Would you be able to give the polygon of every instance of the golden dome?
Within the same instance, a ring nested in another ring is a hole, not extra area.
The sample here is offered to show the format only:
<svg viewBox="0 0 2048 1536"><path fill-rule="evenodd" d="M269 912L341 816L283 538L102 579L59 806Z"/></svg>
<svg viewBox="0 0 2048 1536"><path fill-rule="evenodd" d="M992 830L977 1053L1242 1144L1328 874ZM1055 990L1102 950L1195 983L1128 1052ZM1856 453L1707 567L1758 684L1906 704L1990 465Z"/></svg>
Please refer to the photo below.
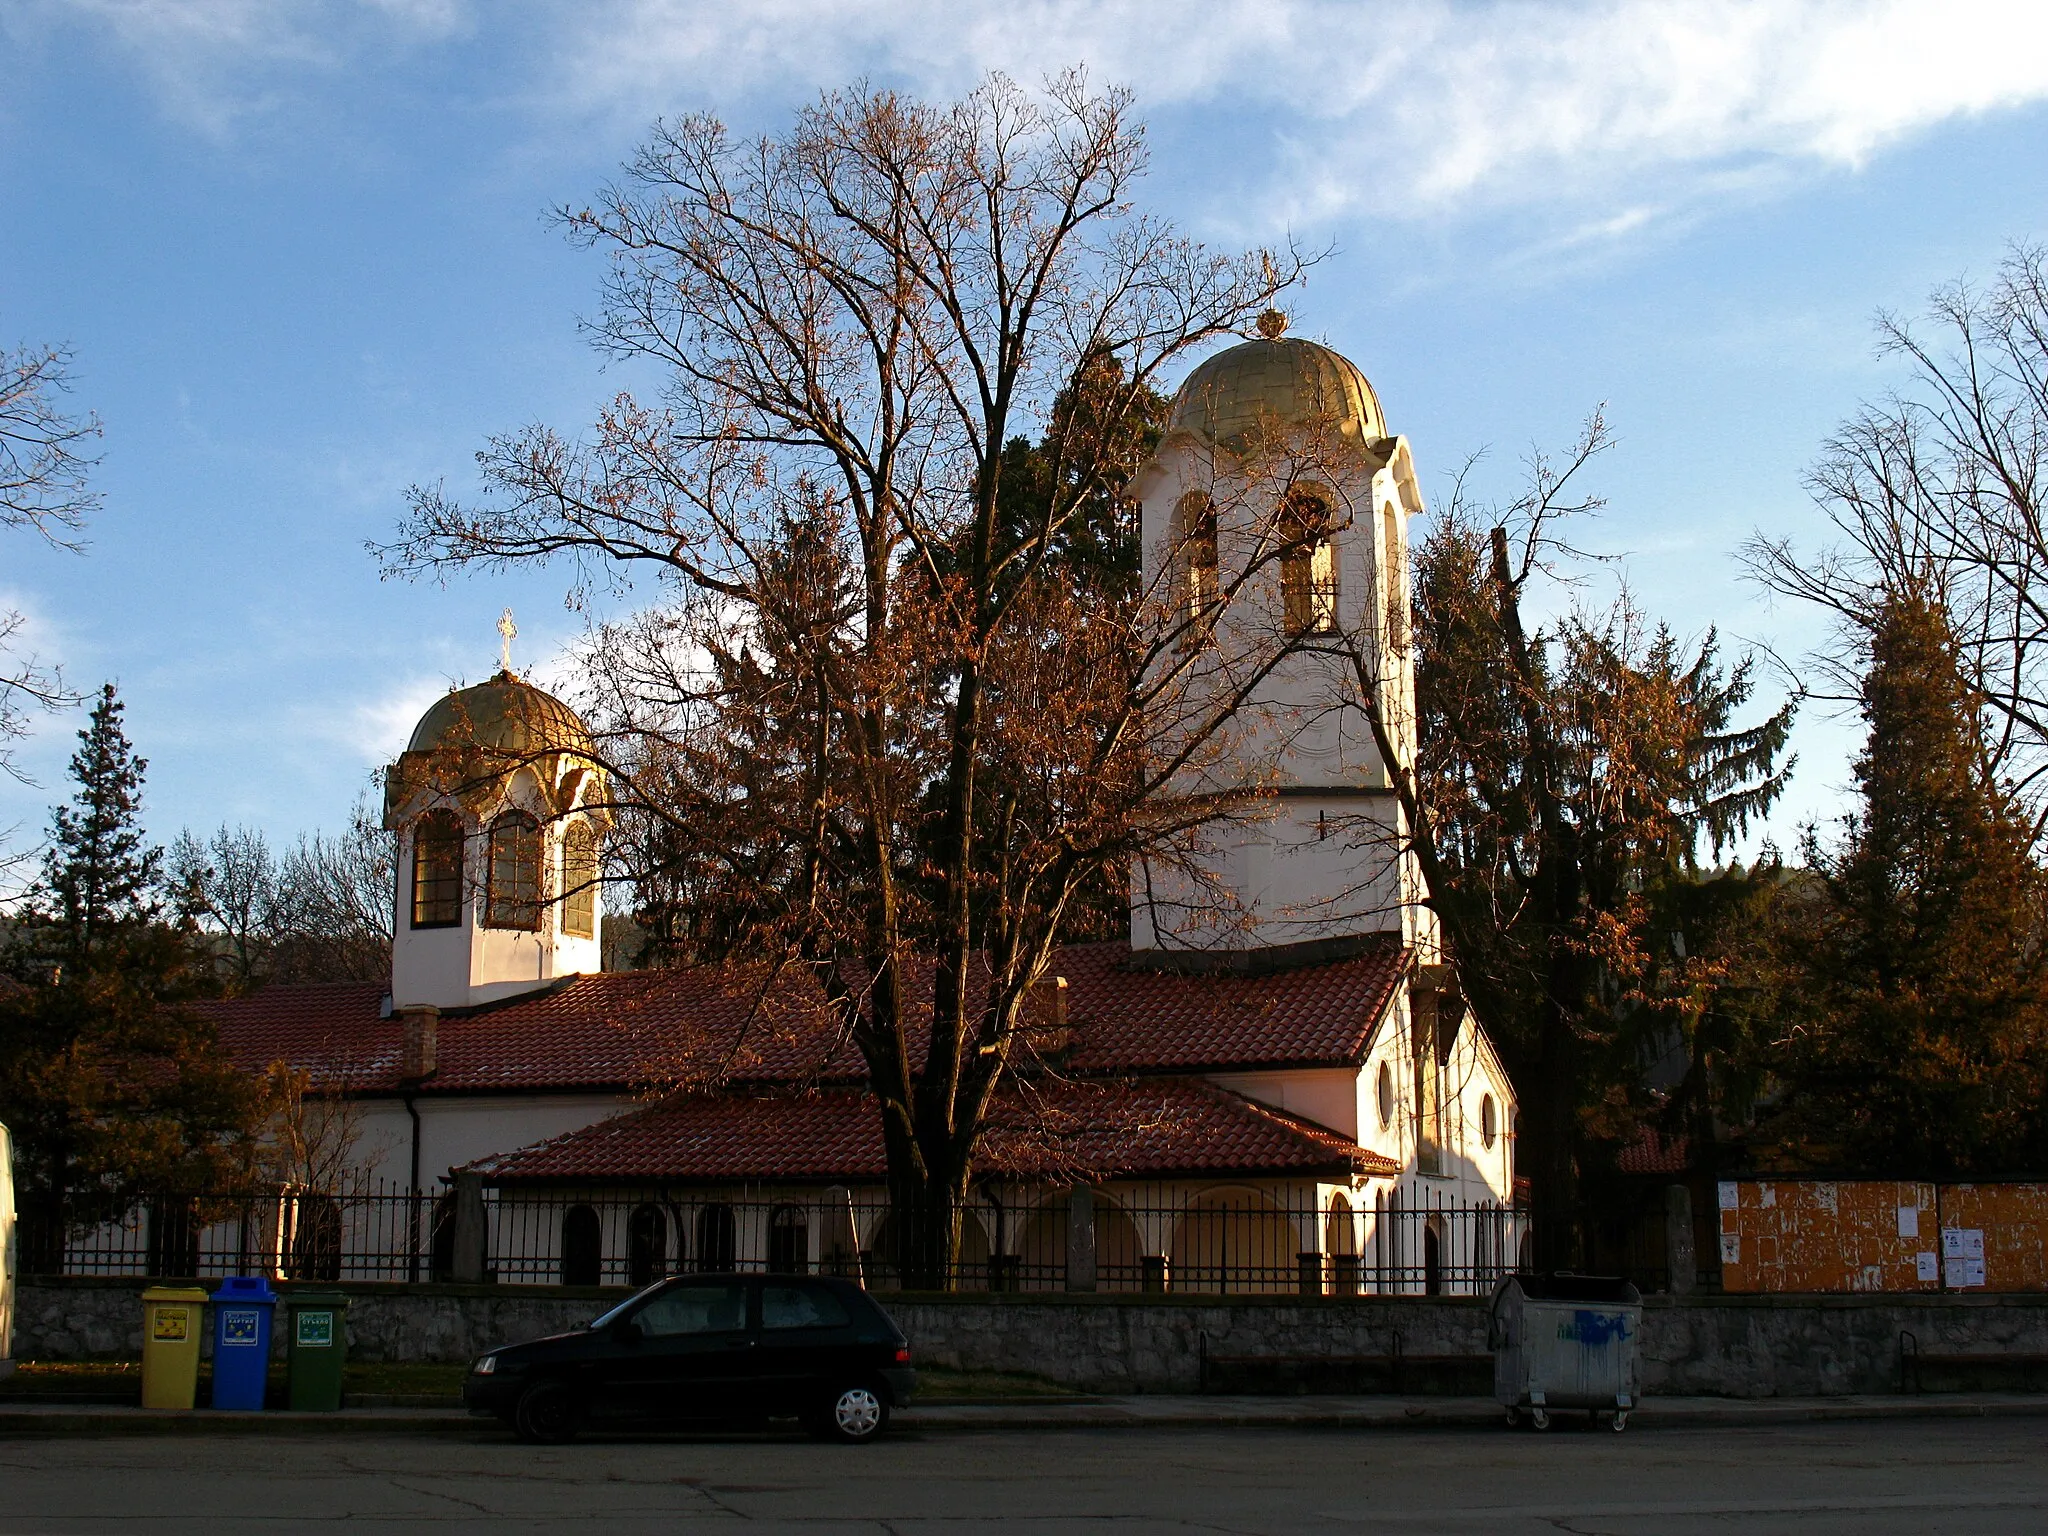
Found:
<svg viewBox="0 0 2048 1536"><path fill-rule="evenodd" d="M1215 443L1235 444L1257 425L1268 431L1316 424L1351 441L1368 443L1387 436L1384 417L1374 389L1359 369L1339 353L1313 342L1280 336L1285 318L1272 310L1260 320L1261 339L1247 340L1204 361L1187 378L1176 396L1170 427L1193 431Z"/></svg>
<svg viewBox="0 0 2048 1536"><path fill-rule="evenodd" d="M410 753L479 747L499 754L523 756L550 751L589 755L593 741L581 718L563 702L503 670L484 683L448 693L434 703L421 718L407 746Z"/></svg>

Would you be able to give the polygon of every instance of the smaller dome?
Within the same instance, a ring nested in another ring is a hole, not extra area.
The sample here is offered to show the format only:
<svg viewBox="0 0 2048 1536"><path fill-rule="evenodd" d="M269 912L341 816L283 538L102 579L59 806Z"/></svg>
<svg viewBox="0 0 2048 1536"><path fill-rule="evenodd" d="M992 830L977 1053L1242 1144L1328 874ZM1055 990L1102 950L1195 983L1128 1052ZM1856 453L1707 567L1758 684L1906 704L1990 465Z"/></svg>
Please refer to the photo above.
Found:
<svg viewBox="0 0 2048 1536"><path fill-rule="evenodd" d="M1272 429L1321 423L1351 441L1370 442L1387 436L1382 410L1371 384L1354 364L1334 350L1309 341L1279 335L1285 321L1273 311L1261 318L1262 339L1244 341L1204 361L1189 374L1176 396L1170 427L1195 432L1213 442L1232 443L1242 439L1257 425Z"/></svg>
<svg viewBox="0 0 2048 1536"><path fill-rule="evenodd" d="M512 756L554 751L588 755L593 746L589 730L570 706L503 670L484 683L450 692L434 702L421 718L408 744L408 752L419 753L476 746Z"/></svg>

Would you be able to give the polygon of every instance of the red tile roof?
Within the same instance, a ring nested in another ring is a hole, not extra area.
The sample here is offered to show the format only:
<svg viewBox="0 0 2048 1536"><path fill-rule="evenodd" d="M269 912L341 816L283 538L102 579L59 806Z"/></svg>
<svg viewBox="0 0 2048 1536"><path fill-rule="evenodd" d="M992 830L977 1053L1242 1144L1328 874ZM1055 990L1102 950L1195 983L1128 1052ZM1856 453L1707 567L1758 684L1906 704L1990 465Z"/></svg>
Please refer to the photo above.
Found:
<svg viewBox="0 0 2048 1536"><path fill-rule="evenodd" d="M804 977L787 976L765 995L741 972L702 968L596 974L500 1003L444 1014L438 1026L438 1069L423 1093L632 1089L649 1083L847 1081L864 1075L859 1056L839 1035ZM1352 958L1258 976L1173 973L1133 966L1124 943L1068 946L1052 968L1068 980L1069 1072L1102 1075L1356 1064L1405 972L1406 953L1391 937ZM402 1025L378 1017L383 989L372 985L271 987L251 997L208 1005L231 1057L251 1071L283 1059L364 1092L398 1088Z"/></svg>
<svg viewBox="0 0 2048 1536"><path fill-rule="evenodd" d="M1683 1173L1690 1167L1690 1139L1682 1136L1668 1138L1653 1128L1644 1127L1634 1142L1620 1151L1617 1157L1617 1166L1620 1172L1631 1174Z"/></svg>
<svg viewBox="0 0 2048 1536"><path fill-rule="evenodd" d="M1323 1127L1281 1113L1197 1079L1172 1079L1153 1082L1037 1085L1000 1101L980 1165L1016 1175L1161 1177L1179 1174L1399 1174L1398 1165ZM835 1088L810 1091L691 1093L475 1165L493 1181L666 1182L880 1180L886 1169L879 1119L873 1100L860 1090Z"/></svg>

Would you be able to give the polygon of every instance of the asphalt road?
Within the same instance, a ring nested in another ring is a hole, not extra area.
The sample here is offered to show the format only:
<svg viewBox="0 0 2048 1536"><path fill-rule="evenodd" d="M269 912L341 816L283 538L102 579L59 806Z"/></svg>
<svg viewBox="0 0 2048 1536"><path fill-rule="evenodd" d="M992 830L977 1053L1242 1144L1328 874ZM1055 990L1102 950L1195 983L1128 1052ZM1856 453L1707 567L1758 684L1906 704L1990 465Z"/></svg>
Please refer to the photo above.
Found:
<svg viewBox="0 0 2048 1536"><path fill-rule="evenodd" d="M0 1536L30 1533L242 1536L339 1526L353 1534L600 1531L609 1536L698 1531L935 1533L988 1531L1161 1533L1534 1532L1613 1536L1794 1532L1806 1536L1949 1532L1980 1536L2048 1530L2048 1420L2014 1419L1611 1432L1199 1430L905 1435L863 1450L821 1446L793 1438L620 1440L535 1450L493 1436L193 1435L20 1438L0 1443Z"/></svg>

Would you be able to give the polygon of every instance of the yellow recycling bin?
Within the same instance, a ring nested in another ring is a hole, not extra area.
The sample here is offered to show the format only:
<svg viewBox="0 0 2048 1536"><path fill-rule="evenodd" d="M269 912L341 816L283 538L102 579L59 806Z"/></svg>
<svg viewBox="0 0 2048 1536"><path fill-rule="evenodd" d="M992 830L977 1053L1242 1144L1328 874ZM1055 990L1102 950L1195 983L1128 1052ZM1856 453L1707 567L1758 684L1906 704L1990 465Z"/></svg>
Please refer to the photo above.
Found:
<svg viewBox="0 0 2048 1536"><path fill-rule="evenodd" d="M196 1287L158 1287L147 1288L141 1296L144 1312L142 1350L142 1407L192 1410L194 1405L201 1344L204 1335L203 1312L209 1293Z"/></svg>

